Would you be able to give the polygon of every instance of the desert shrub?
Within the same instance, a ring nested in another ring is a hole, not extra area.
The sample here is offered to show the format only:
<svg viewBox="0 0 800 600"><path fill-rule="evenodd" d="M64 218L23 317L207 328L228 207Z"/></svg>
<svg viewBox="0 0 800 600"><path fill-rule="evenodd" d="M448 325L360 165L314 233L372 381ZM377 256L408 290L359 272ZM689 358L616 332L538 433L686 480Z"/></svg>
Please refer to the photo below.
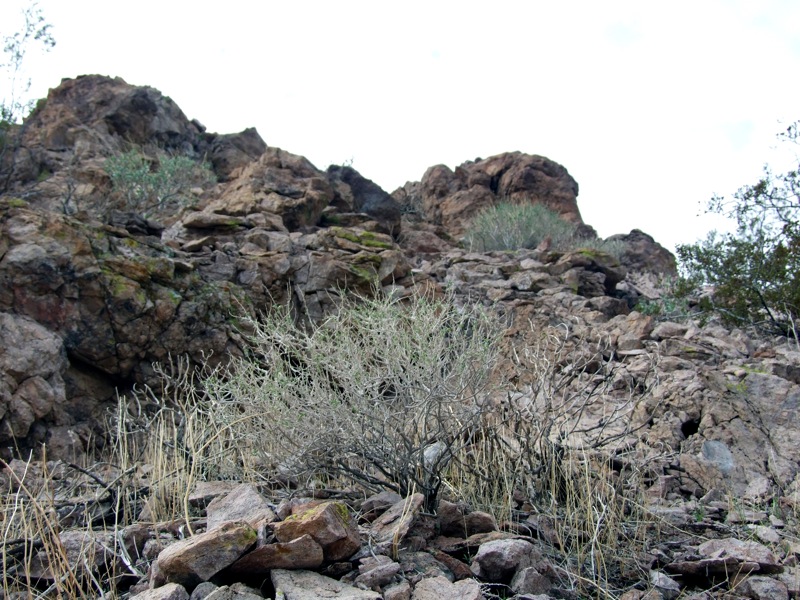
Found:
<svg viewBox="0 0 800 600"><path fill-rule="evenodd" d="M778 175L765 166L763 178L753 185L742 187L730 200L716 196L709 202L708 211L729 216L736 221L736 232L724 234L713 232L700 242L678 246L677 251L686 286L696 291L700 286L709 285L714 289L708 307L730 323L754 325L763 330L779 334L793 332L800 310L800 177L797 167ZM798 124L794 123L779 137L785 142L798 144Z"/></svg>
<svg viewBox="0 0 800 600"><path fill-rule="evenodd" d="M145 215L154 210L165 208L169 205L181 206L189 201L188 193L191 188L215 181L215 175L208 164L198 162L186 156L178 155L161 155L155 163L136 150L109 157L105 163L105 169L111 180L114 190L119 193L121 204L120 208Z"/></svg>
<svg viewBox="0 0 800 600"><path fill-rule="evenodd" d="M624 249L624 243L581 237L575 225L564 220L559 214L539 203L502 202L481 212L474 217L464 237L464 243L469 249L480 252L499 250L514 250L526 248L535 248L548 239L551 250L568 251L580 248L588 248L606 252L618 258Z"/></svg>
<svg viewBox="0 0 800 600"><path fill-rule="evenodd" d="M469 441L488 406L485 401L502 326L490 314L476 306L458 306L452 298L438 299L420 296L404 301L383 297L342 300L338 311L316 326L302 327L295 322L288 307L276 306L260 320L243 315L239 322L249 341L247 355L221 367L203 369L200 377L184 363L180 369L156 367L162 382L161 389L146 388L120 403L116 438L121 456L139 455L152 463L171 465L157 471L171 474L150 485L162 515L181 513L181 490L190 489L192 481L215 478L253 479L279 485L350 485L354 482L369 490L390 489L405 495L421 491L429 508L435 506L447 466Z"/></svg>
<svg viewBox="0 0 800 600"><path fill-rule="evenodd" d="M552 542L564 561L564 571L585 596L599 597L624 579L623 571L637 566L645 551L645 535L648 524L644 514L642 493L648 478L659 471L660 448L649 448L642 436L649 419L658 407L652 392L658 382L655 356L643 356L636 377L615 360L608 341L575 335L567 324L539 329L531 325L533 342L514 350L514 363L529 383L508 394L496 410L484 414L481 429L453 462L447 478L457 494L481 509L505 519L513 518L515 492L533 503L544 528L552 529Z"/></svg>
<svg viewBox="0 0 800 600"><path fill-rule="evenodd" d="M451 300L438 300L420 296L407 303L384 297L345 301L336 313L317 326L306 329L297 326L286 308L276 308L262 320L250 319L252 350L247 358L233 361L225 372L203 382L217 416L227 423L236 422L236 440L274 472L293 477L345 477L372 489L387 488L405 495L415 490L424 494L428 507L435 506L443 471L480 420L501 327L489 314L475 306L459 307Z"/></svg>

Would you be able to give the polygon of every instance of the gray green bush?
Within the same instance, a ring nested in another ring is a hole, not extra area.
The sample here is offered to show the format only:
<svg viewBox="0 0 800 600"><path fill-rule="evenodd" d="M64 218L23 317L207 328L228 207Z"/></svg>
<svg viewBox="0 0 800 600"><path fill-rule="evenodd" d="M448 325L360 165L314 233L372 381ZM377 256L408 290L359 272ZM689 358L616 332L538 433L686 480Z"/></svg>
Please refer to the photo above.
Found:
<svg viewBox="0 0 800 600"><path fill-rule="evenodd" d="M108 158L104 167L110 178L114 189L119 195L122 209L132 211L146 216L151 212L171 205L180 206L186 205L190 200L188 195L191 188L213 182L217 179L208 164L198 162L189 157L181 155L162 155L154 162L136 149Z"/></svg>
<svg viewBox="0 0 800 600"><path fill-rule="evenodd" d="M549 238L551 250L568 251L580 248L589 248L609 253L618 258L624 249L624 242L608 242L598 239L592 239L580 236L575 225L564 220L559 214L543 205L535 203L501 202L483 211L474 217L464 237L465 246L471 250L482 252L499 250L504 251L535 248Z"/></svg>

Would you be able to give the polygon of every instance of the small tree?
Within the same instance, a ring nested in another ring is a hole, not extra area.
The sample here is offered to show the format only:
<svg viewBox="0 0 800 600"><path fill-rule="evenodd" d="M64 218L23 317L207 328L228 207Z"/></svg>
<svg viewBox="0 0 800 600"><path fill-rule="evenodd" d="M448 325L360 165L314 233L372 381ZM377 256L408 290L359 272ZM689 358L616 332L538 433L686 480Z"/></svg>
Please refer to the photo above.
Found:
<svg viewBox="0 0 800 600"><path fill-rule="evenodd" d="M782 174L775 174L765 165L763 178L753 185L744 187L734 194L732 201L718 196L709 201L708 210L736 219L736 232L722 235L712 231L702 242L678 246L677 251L686 283L692 289L704 284L714 287L710 307L728 322L755 325L770 332L784 334L792 330L800 311L800 179L797 167ZM798 144L798 123L794 123L778 137L785 142Z"/></svg>
<svg viewBox="0 0 800 600"><path fill-rule="evenodd" d="M191 188L215 181L215 175L207 163L199 163L186 156L163 156L158 159L157 167L146 157L135 149L122 154L110 157L106 160L105 167L114 188L121 196L122 208L145 215L149 212L166 207L170 203L182 205L188 201L187 194Z"/></svg>
<svg viewBox="0 0 800 600"><path fill-rule="evenodd" d="M44 51L49 51L56 44L51 32L51 25L46 23L39 6L35 1L23 10L24 24L22 30L10 35L2 35L3 61L0 65L0 80L2 80L2 96L0 100L0 194L9 188L21 136L21 131L18 125L33 109L36 104L34 100L27 98L31 85L31 80L25 73L24 66L26 56L33 46L40 45Z"/></svg>

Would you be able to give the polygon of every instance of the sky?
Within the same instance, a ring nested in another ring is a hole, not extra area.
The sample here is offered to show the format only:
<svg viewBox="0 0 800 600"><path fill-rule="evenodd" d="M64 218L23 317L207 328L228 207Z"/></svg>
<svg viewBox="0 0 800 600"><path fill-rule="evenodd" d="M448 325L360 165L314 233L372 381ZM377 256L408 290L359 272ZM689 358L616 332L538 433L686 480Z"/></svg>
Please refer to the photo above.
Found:
<svg viewBox="0 0 800 600"><path fill-rule="evenodd" d="M346 162L388 191L421 178L428 167L441 163L453 168L465 161L514 150L545 156L565 166L580 185L578 204L584 220L603 237L640 228L668 248L702 239L709 229L729 227L723 220L702 213L712 195L730 195L743 185L757 182L765 162L780 172L797 165L796 150L779 145L775 136L800 116L800 2L789 0L560 1L382 1L232 0L204 3L167 0L126 3L89 0L39 0L57 45L46 55L32 49L24 64L32 81L31 96L42 97L63 78L89 73L123 77L129 84L153 86L177 102L187 116L222 134L255 126L267 144L307 157L319 168ZM0 11L0 34L8 35L25 1L5 0Z"/></svg>

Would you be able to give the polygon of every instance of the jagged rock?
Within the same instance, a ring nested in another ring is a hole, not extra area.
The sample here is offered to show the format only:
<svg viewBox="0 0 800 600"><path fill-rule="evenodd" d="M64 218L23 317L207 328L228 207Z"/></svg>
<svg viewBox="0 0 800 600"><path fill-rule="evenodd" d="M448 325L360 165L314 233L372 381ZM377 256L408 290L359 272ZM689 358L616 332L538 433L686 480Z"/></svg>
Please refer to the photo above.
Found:
<svg viewBox="0 0 800 600"><path fill-rule="evenodd" d="M63 375L67 367L67 359L62 340L48 329L29 318L13 314L0 312L0 337L3 341L0 347L0 443L13 443L9 434L15 438L25 438L35 421L47 418L54 424L62 424L65 420L66 393ZM6 254L5 261L14 260Z"/></svg>
<svg viewBox="0 0 800 600"><path fill-rule="evenodd" d="M322 547L325 560L334 561L345 559L353 555L360 547L359 535L354 521L347 507L343 502L333 501L315 505L299 511L295 512L284 520L273 524L273 530L278 541L288 543L304 535L308 535Z"/></svg>
<svg viewBox="0 0 800 600"><path fill-rule="evenodd" d="M677 581L658 571L650 571L650 582L653 587L659 591L664 600L673 600L681 595L681 586Z"/></svg>
<svg viewBox="0 0 800 600"><path fill-rule="evenodd" d="M239 171L237 177L224 185L218 198L207 205L204 211L233 216L244 216L266 211L280 216L286 228L291 231L318 224L323 211L334 198L334 192L324 172L320 171L305 158L277 148L268 148L257 160L248 164Z"/></svg>
<svg viewBox="0 0 800 600"><path fill-rule="evenodd" d="M409 583L405 580L388 587L384 590L383 596L384 600L410 600L412 591Z"/></svg>
<svg viewBox="0 0 800 600"><path fill-rule="evenodd" d="M267 575L271 569L317 569L323 564L324 558L323 547L308 534L304 534L291 541L283 543L279 542L262 545L246 554L230 567L230 572L235 575Z"/></svg>
<svg viewBox="0 0 800 600"><path fill-rule="evenodd" d="M442 225L451 237L456 238L462 235L471 218L480 211L502 200L541 203L575 223L582 223L577 204L578 185L564 167L544 157L516 152L510 152L487 158L463 163L454 172L444 165L438 165L428 169L419 183L410 183L392 193L401 205L419 210L427 219L438 225Z"/></svg>
<svg viewBox="0 0 800 600"><path fill-rule="evenodd" d="M348 585L336 580L311 571L301 570L292 570L274 569L271 574L272 583L275 589L276 597L284 598L284 600L316 600L320 598L326 598L348 600L381 600L381 594L377 592L362 590Z"/></svg>
<svg viewBox="0 0 800 600"><path fill-rule="evenodd" d="M240 485L236 482L230 481L202 481L197 483L188 498L189 504L195 507L206 508L210 502L219 497L227 495Z"/></svg>
<svg viewBox="0 0 800 600"><path fill-rule="evenodd" d="M365 499L361 506L362 518L368 521L372 521L378 516L394 505L402 500L401 496L395 492L387 491L382 491Z"/></svg>
<svg viewBox="0 0 800 600"><path fill-rule="evenodd" d="M248 128L239 133L219 135L210 133L207 137L210 147L208 157L215 171L222 181L227 181L233 176L235 171L240 170L259 158L267 149L267 145L254 128Z"/></svg>
<svg viewBox="0 0 800 600"><path fill-rule="evenodd" d="M207 595L203 596L204 600L260 600L265 597L257 590L246 586L240 583L236 583L230 586L222 586L217 588ZM194 599L194 592L193 592L190 600Z"/></svg>
<svg viewBox="0 0 800 600"><path fill-rule="evenodd" d="M203 600L212 593L221 587L211 582L204 582L195 587L190 596L190 600Z"/></svg>
<svg viewBox="0 0 800 600"><path fill-rule="evenodd" d="M277 518L269 503L255 488L248 484L241 484L224 496L218 496L208 504L206 511L208 520L207 527L211 529L225 522L234 521L242 521L247 523L255 529L273 521Z"/></svg>
<svg viewBox="0 0 800 600"><path fill-rule="evenodd" d="M677 276L677 265L675 257L671 252L656 242L653 237L635 228L628 234L619 234L608 237L607 241L620 241L625 243L620 262L632 271L649 272L661 275Z"/></svg>
<svg viewBox="0 0 800 600"><path fill-rule="evenodd" d="M415 585L413 592L411 596L412 600L480 600L483 598L480 585L475 580L464 580L453 583L446 578L441 576L436 576L423 579Z"/></svg>
<svg viewBox="0 0 800 600"><path fill-rule="evenodd" d="M243 522L228 522L216 528L168 546L158 555L157 568L153 573L152 580L153 588L166 583L179 583L188 589L192 589L200 583L206 581L235 562L256 542L257 534L251 526Z"/></svg>
<svg viewBox="0 0 800 600"><path fill-rule="evenodd" d="M394 198L370 180L365 178L352 167L332 165L326 171L337 192L334 202L344 203L345 212L360 212L365 213L376 220L379 225L379 230L396 238L401 234L401 216L400 207Z"/></svg>
<svg viewBox="0 0 800 600"><path fill-rule="evenodd" d="M754 573L761 573L768 574L781 572L783 568L770 550L757 542L749 541L744 542L735 538L727 538L716 540L709 540L698 547L696 556L674 562L665 566L665 570L671 573L697 578L724 576L731 573L745 574Z"/></svg>
<svg viewBox="0 0 800 600"><path fill-rule="evenodd" d="M437 560L431 553L422 551L401 551L399 554L399 562L401 566L401 573L414 584L424 578L441 576L451 581L455 581L455 576L445 564Z"/></svg>

